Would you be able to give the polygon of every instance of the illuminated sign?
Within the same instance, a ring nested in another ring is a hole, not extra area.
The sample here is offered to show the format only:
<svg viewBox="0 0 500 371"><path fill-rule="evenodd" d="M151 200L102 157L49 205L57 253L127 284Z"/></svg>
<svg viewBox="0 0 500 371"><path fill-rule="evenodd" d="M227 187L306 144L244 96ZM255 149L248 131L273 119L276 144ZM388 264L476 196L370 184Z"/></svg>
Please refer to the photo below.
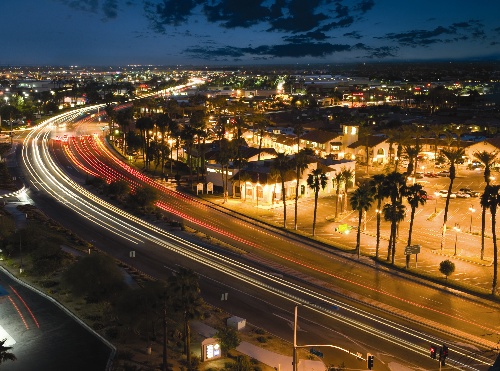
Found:
<svg viewBox="0 0 500 371"><path fill-rule="evenodd" d="M218 344L208 344L206 348L206 358L209 359L216 357L218 357L221 355L220 352L220 345Z"/></svg>

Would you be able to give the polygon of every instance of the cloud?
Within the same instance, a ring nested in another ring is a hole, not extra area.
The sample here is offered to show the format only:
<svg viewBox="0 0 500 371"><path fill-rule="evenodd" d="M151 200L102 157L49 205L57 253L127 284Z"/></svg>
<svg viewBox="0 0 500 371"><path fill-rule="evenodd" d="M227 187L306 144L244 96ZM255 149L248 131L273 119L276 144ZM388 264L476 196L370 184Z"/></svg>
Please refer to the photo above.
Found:
<svg viewBox="0 0 500 371"><path fill-rule="evenodd" d="M322 32L318 31L312 31L314 32L309 32L305 34L290 36L283 37L283 40L287 42L293 43L309 41L321 41L325 40L329 37L328 36Z"/></svg>
<svg viewBox="0 0 500 371"><path fill-rule="evenodd" d="M353 8L356 10L358 10L363 14L367 12L372 9L375 5L375 2L372 0L362 0Z"/></svg>
<svg viewBox="0 0 500 371"><path fill-rule="evenodd" d="M165 31L165 26L170 25L177 26L186 23L194 8L203 3L203 0L159 0L154 1L144 1L144 9L146 13L146 16L150 21L152 29L157 32L164 33Z"/></svg>
<svg viewBox="0 0 500 371"><path fill-rule="evenodd" d="M375 37L378 39L384 39L394 41L398 43L402 46L416 47L423 46L428 46L432 44L446 43L450 43L472 39L478 40L487 38L484 29L484 25L480 22L476 20L467 21L454 23L447 27L443 26L439 26L429 30L414 30L397 33L389 33L382 37Z"/></svg>
<svg viewBox="0 0 500 371"><path fill-rule="evenodd" d="M89 12L97 14L101 11L103 14L103 19L113 19L117 17L119 8L118 9L119 0L61 0L57 0L73 9L81 11ZM127 1L125 5L131 5L131 1Z"/></svg>
<svg viewBox="0 0 500 371"><path fill-rule="evenodd" d="M349 51L353 48L350 45L342 44L320 43L308 42L298 42L294 43L275 45L263 45L256 47L236 47L226 46L218 48L197 47L187 48L184 53L196 58L211 60L220 60L228 58L256 57L261 58L278 58L291 57L295 58L302 57L324 57L336 53Z"/></svg>
<svg viewBox="0 0 500 371"><path fill-rule="evenodd" d="M355 39L361 39L362 37L360 33L356 31L351 31L353 32L344 33L343 36L348 37Z"/></svg>
<svg viewBox="0 0 500 371"><path fill-rule="evenodd" d="M218 4L212 5L205 4L203 8L209 22L221 22L220 25L226 28L232 28L241 27L246 28L256 24L258 24L268 19L270 14L270 9L262 5L266 1L262 0L246 0L244 1L220 1Z"/></svg>
<svg viewBox="0 0 500 371"><path fill-rule="evenodd" d="M316 30L324 32L335 29L349 27L355 20L355 16L364 14L373 8L375 4L373 0L362 0L355 3L347 0L249 0L242 1L232 0L144 0L146 15L150 21L153 29L158 32L165 32L166 26L176 26L188 23L191 16L195 14L204 16L207 22L214 23L223 28L248 28L254 26L264 27L269 32L302 33Z"/></svg>

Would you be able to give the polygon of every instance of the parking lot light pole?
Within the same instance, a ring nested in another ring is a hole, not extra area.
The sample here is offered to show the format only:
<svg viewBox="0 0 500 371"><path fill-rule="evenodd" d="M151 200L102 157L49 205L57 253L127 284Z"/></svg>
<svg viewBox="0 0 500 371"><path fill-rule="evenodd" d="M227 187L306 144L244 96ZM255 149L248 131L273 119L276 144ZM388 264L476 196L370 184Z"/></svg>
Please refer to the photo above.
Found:
<svg viewBox="0 0 500 371"><path fill-rule="evenodd" d="M454 250L454 256L458 255L457 254L457 246L458 232L460 232L460 227L456 222L455 225L453 228L455 230L456 236Z"/></svg>
<svg viewBox="0 0 500 371"><path fill-rule="evenodd" d="M475 208L473 208L472 204L469 208L470 213L471 211L470 222L470 233L472 233L472 225L473 213L475 212Z"/></svg>

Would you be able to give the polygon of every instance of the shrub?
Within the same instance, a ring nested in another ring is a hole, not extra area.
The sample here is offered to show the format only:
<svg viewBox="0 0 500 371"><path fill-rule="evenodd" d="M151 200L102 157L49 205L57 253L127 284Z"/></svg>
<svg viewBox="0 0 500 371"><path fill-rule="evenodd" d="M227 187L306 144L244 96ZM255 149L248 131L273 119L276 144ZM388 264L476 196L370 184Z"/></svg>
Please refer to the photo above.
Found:
<svg viewBox="0 0 500 371"><path fill-rule="evenodd" d="M455 270L455 265L452 261L448 260L445 260L441 262L439 267L439 271L446 276L446 280L447 279L449 275L453 274Z"/></svg>
<svg viewBox="0 0 500 371"><path fill-rule="evenodd" d="M257 336L257 341L261 343L265 343L267 342L267 338L263 336L259 336L258 338Z"/></svg>
<svg viewBox="0 0 500 371"><path fill-rule="evenodd" d="M260 335L264 335L266 333L264 329L258 328L256 330L255 328L255 333Z"/></svg>

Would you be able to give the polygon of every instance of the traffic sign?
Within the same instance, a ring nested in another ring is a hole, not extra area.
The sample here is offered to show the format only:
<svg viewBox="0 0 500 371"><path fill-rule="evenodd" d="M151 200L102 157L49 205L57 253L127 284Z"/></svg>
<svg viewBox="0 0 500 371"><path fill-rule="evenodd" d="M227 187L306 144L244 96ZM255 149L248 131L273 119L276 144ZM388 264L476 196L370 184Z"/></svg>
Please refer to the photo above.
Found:
<svg viewBox="0 0 500 371"><path fill-rule="evenodd" d="M323 353L320 351L313 348L310 348L310 353L315 355L319 357L319 358L323 358Z"/></svg>
<svg viewBox="0 0 500 371"><path fill-rule="evenodd" d="M420 253L420 245L412 245L410 246L406 246L404 252L405 255L417 254Z"/></svg>

